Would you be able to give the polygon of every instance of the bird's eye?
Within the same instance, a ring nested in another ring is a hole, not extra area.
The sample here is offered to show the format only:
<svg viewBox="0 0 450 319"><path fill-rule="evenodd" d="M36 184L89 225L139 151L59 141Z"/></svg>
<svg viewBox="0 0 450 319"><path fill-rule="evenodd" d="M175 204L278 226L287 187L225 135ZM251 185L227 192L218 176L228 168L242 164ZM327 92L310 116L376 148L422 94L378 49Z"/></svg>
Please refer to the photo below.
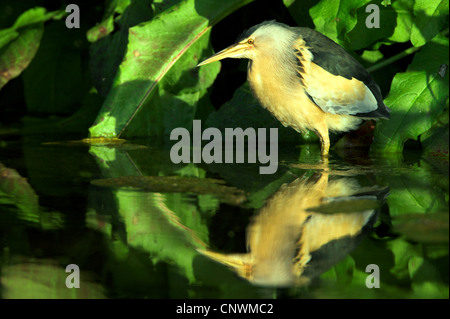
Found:
<svg viewBox="0 0 450 319"><path fill-rule="evenodd" d="M252 45L254 43L254 39L253 38L249 38L247 41L248 44Z"/></svg>

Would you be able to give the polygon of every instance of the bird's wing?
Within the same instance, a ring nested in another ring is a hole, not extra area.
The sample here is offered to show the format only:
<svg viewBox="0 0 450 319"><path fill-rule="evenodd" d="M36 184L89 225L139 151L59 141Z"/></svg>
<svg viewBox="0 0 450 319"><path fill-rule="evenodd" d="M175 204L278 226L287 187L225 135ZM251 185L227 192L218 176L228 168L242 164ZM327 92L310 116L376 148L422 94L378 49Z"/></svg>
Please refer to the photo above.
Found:
<svg viewBox="0 0 450 319"><path fill-rule="evenodd" d="M298 73L308 97L325 112L333 114L339 114L354 115L366 117L389 117L389 109L384 105L379 87L376 84L361 64L342 48L330 39L315 31L307 28L297 28L299 39L296 43L296 54L298 61Z"/></svg>
<svg viewBox="0 0 450 319"><path fill-rule="evenodd" d="M354 78L349 79L331 74L313 62L311 62L308 75L303 76L304 89L309 97L316 104L325 112L333 114L337 114L354 115L360 113L369 113L376 110L379 107L377 101L370 89L361 81Z"/></svg>

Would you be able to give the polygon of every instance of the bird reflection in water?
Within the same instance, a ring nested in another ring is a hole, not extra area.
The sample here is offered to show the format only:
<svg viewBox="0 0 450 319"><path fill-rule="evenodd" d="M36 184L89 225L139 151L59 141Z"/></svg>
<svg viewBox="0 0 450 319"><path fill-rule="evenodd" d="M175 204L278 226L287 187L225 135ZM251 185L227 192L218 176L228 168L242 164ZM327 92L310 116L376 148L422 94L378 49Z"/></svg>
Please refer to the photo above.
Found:
<svg viewBox="0 0 450 319"><path fill-rule="evenodd" d="M354 178L331 179L328 173L320 173L308 178L299 178L287 185L283 185L268 201L254 218L247 229L247 254L224 254L208 250L200 250L202 254L218 262L228 266L240 276L257 285L282 287L309 284L311 280L327 270L352 251L371 228L377 217L379 205L387 195L389 189L380 187L362 188Z"/></svg>

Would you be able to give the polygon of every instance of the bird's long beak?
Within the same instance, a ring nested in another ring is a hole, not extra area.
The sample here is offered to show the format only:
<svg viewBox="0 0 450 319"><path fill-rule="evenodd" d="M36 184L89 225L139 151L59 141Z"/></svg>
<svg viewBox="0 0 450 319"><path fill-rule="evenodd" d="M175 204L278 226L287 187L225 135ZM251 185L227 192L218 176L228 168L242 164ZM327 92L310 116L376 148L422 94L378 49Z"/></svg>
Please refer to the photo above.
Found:
<svg viewBox="0 0 450 319"><path fill-rule="evenodd" d="M227 58L240 58L245 52L247 50L250 48L250 44L249 46L246 42L244 43L238 43L234 44L215 54L198 64L197 67L211 63L217 61Z"/></svg>
<svg viewBox="0 0 450 319"><path fill-rule="evenodd" d="M217 253L206 249L197 249L198 252L207 257L213 260L229 267L237 273L242 277L248 279L253 264L251 255L247 253L239 254L227 254Z"/></svg>

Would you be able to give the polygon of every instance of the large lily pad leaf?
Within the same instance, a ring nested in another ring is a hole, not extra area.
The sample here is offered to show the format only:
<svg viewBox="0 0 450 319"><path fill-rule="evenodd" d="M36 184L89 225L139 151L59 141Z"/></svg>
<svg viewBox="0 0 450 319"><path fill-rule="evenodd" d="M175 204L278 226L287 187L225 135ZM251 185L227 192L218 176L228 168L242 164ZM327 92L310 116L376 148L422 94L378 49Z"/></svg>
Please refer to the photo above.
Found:
<svg viewBox="0 0 450 319"><path fill-rule="evenodd" d="M448 84L448 72L444 73L440 72L442 64L448 64L449 57L448 52L448 38L438 35L419 52L415 56L413 61L405 73L399 73L394 77L389 95L384 102L392 111L390 121L380 121L375 130L375 140L371 150L387 152L397 152L402 150L405 142L409 139L416 139L431 128L435 120L443 111L449 95Z"/></svg>
<svg viewBox="0 0 450 319"><path fill-rule="evenodd" d="M149 103L155 95L164 96L166 92L170 94L174 92L160 91L177 88L177 82L185 76L189 77L199 71L196 84L191 86L189 91L184 90L185 98L180 107L174 106L177 111L186 111L186 104L195 109L195 103L189 94L200 94L196 99L206 93L206 88L211 85L218 71L219 66L214 63L199 70L193 70L202 56L208 42L207 35L213 25L228 14L252 0L240 1L236 0L218 3L212 0L185 0L166 10L149 21L138 25L129 29L128 44L125 56L116 75L114 83L96 121L90 129L91 136L99 136L112 137L122 135L140 110L145 106L150 107L152 131L146 131L143 122L138 129L133 131L133 135L157 135L163 132L162 122L165 105L161 103ZM193 46L197 46L197 50L192 50ZM195 110L190 112L195 115ZM183 57L188 53L187 58Z"/></svg>

